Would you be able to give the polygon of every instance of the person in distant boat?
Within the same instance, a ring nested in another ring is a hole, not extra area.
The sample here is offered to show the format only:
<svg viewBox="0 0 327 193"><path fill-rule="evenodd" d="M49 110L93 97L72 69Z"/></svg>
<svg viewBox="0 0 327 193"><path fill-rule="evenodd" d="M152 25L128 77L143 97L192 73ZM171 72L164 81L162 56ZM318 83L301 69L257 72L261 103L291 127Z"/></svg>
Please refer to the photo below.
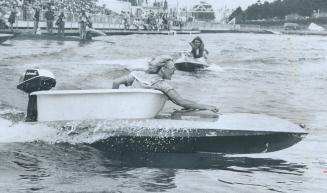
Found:
<svg viewBox="0 0 327 193"><path fill-rule="evenodd" d="M191 43L190 41L191 48L192 46L191 54L195 59L202 58L207 58L208 52L204 47L204 45L203 40L199 37L197 37L193 39Z"/></svg>
<svg viewBox="0 0 327 193"><path fill-rule="evenodd" d="M208 110L215 112L219 111L217 107L209 105L200 104L190 100L185 99L177 93L177 91L169 84L164 80L170 80L175 71L174 61L173 61L172 57L164 55L165 56L159 56L152 59L149 63L149 68L145 71L134 71L127 75L114 80L112 87L112 89L117 89L123 84L126 86L130 86L134 88L156 89L161 91L168 96L169 99L174 103L187 109Z"/></svg>

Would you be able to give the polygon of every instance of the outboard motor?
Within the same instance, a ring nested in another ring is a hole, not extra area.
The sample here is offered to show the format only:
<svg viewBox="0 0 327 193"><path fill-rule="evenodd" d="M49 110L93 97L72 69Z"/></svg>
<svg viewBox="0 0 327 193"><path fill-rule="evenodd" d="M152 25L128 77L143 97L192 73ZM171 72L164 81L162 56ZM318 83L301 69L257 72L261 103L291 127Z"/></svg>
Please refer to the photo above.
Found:
<svg viewBox="0 0 327 193"><path fill-rule="evenodd" d="M54 77L53 73L47 70L35 69L29 69L31 70L26 70L24 74L20 77L19 82L17 88L29 94L36 91L40 91L49 90L54 87L55 87L56 83L55 77Z"/></svg>
<svg viewBox="0 0 327 193"><path fill-rule="evenodd" d="M30 70L26 70L24 74L20 77L19 82L17 86L17 88L29 94L29 102L28 100L27 114L26 121L30 122L35 121L37 121L37 96L35 95L30 95L32 93L38 91L44 91L49 90L54 87L55 87L56 83L55 77L52 72L48 71L49 70L33 69L28 69Z"/></svg>

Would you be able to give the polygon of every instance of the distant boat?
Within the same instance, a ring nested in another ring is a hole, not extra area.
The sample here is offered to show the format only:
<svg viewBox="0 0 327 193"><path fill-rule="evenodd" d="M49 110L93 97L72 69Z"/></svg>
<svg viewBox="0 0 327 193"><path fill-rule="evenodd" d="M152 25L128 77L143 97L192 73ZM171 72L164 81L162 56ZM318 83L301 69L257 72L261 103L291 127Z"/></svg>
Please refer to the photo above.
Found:
<svg viewBox="0 0 327 193"><path fill-rule="evenodd" d="M181 71L194 72L200 70L202 70L209 67L209 65L205 59L203 58L199 58L197 59L187 56L185 53L180 55L182 56L175 61L175 65L176 69L180 70Z"/></svg>
<svg viewBox="0 0 327 193"><path fill-rule="evenodd" d="M321 26L318 25L314 23L311 23L308 27L308 28L310 31L314 31L321 32L326 30Z"/></svg>
<svg viewBox="0 0 327 193"><path fill-rule="evenodd" d="M89 28L88 30L87 28L87 33L93 37L104 36L105 36L107 35L103 32L102 31L91 28Z"/></svg>
<svg viewBox="0 0 327 193"><path fill-rule="evenodd" d="M45 33L39 34L25 33L27 34L19 33L15 38L15 39L20 40L46 40L63 41L81 41L80 37L76 36L71 36L73 35L68 36L64 36L60 35L54 33L54 34Z"/></svg>
<svg viewBox="0 0 327 193"><path fill-rule="evenodd" d="M0 44L8 40L9 39L10 39L14 36L11 34L0 34Z"/></svg>
<svg viewBox="0 0 327 193"><path fill-rule="evenodd" d="M26 33L19 33L15 38L15 39L22 40L46 40L65 41L82 41L78 33L67 33L63 36L64 35L59 35L55 33L49 34L51 33L42 33L38 34ZM92 39L92 37L105 36L106 34L100 31L94 30L87 32L87 37L88 37L87 41L91 41Z"/></svg>

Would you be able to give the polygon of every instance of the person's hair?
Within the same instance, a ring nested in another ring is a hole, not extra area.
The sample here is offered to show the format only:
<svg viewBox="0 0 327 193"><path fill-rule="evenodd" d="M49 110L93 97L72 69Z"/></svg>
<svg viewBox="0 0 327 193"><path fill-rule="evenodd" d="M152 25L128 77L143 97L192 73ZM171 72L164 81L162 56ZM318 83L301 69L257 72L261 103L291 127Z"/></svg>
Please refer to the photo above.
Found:
<svg viewBox="0 0 327 193"><path fill-rule="evenodd" d="M192 40L192 43L195 43L195 41L200 41L201 44L203 44L203 43L202 39L198 36L196 37Z"/></svg>
<svg viewBox="0 0 327 193"><path fill-rule="evenodd" d="M173 58L171 56L167 55L163 55L153 58L149 63L149 67L146 72L150 74L156 74L160 71L162 67L174 68Z"/></svg>

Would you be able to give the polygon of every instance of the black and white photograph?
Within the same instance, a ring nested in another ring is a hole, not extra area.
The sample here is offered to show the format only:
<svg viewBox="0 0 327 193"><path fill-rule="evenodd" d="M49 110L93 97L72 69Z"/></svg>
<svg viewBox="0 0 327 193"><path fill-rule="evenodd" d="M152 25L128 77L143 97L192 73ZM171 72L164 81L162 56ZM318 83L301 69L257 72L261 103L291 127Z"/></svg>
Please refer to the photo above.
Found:
<svg viewBox="0 0 327 193"><path fill-rule="evenodd" d="M188 193L327 193L327 93L327 0L0 0L0 193L144 193L149 192Z"/></svg>

